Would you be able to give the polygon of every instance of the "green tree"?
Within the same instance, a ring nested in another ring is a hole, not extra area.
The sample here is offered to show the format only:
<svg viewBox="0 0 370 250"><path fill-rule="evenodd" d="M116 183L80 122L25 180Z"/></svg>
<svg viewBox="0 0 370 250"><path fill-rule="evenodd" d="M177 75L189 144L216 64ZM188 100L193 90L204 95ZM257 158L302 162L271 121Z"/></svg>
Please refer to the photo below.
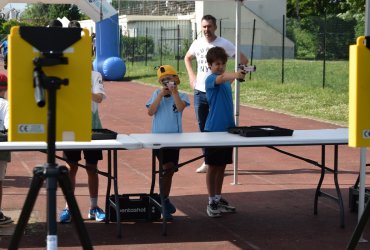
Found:
<svg viewBox="0 0 370 250"><path fill-rule="evenodd" d="M38 26L45 26L49 21L57 18L61 18L64 16L70 20L80 20L83 15L79 9L76 5L64 4L46 4L38 3L36 4L27 4L26 8L22 15L22 20L26 21Z"/></svg>
<svg viewBox="0 0 370 250"><path fill-rule="evenodd" d="M341 3L343 7L342 8L344 11L338 15L340 17L345 20L348 20L355 19L357 23L355 29L356 37L364 35L364 34L365 27L364 29L365 22L365 0L346 0Z"/></svg>
<svg viewBox="0 0 370 250"><path fill-rule="evenodd" d="M48 5L44 4L28 4L27 3L26 8L22 14L21 19L27 22L29 22L37 26L43 26L47 23L48 17Z"/></svg>
<svg viewBox="0 0 370 250"><path fill-rule="evenodd" d="M303 18L310 16L322 16L326 13L335 15L343 12L348 6L343 4L341 0L287 0L287 17L294 17L298 19ZM354 0L346 0L349 1L356 1Z"/></svg>
<svg viewBox="0 0 370 250"><path fill-rule="evenodd" d="M19 21L12 19L7 21L3 23L2 23L1 27L2 31L2 33L7 34L11 33L10 32L10 29L14 26L28 26L31 24L24 22Z"/></svg>
<svg viewBox="0 0 370 250"><path fill-rule="evenodd" d="M58 17L62 18L64 16L70 20L80 20L81 16L81 13L79 9L76 5L64 4L52 4L48 6L49 16L50 19L55 19Z"/></svg>

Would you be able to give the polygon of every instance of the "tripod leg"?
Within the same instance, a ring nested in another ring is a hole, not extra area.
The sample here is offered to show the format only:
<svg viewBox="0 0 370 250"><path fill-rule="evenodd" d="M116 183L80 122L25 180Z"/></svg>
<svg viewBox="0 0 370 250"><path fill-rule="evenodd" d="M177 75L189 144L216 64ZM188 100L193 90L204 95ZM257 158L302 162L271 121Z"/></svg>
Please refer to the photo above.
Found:
<svg viewBox="0 0 370 250"><path fill-rule="evenodd" d="M84 225L82 216L79 209L73 192L71 187L71 183L69 178L68 169L64 166L60 166L59 169L59 173L58 178L59 184L63 192L70 210L72 217L73 223L74 223L78 233L83 249L93 249L91 243L91 241Z"/></svg>
<svg viewBox="0 0 370 250"><path fill-rule="evenodd" d="M18 249L18 246L24 231L37 198L39 191L42 186L45 179L44 168L44 167L39 166L34 168L33 172L33 176L29 191L24 204L22 211L18 220L17 225L14 232L10 242L8 250L9 249Z"/></svg>
<svg viewBox="0 0 370 250"><path fill-rule="evenodd" d="M355 249L362 234L365 227L370 216L370 203L368 200L364 211L353 233L350 241L347 247L348 250L353 250Z"/></svg>

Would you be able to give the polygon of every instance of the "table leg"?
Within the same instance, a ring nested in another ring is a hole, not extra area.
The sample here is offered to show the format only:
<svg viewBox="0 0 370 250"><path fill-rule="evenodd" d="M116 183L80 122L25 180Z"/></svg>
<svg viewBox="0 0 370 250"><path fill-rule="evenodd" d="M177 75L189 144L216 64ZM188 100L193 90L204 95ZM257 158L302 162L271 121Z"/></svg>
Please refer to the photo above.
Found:
<svg viewBox="0 0 370 250"><path fill-rule="evenodd" d="M108 174L107 183L106 197L105 202L105 212L108 213L110 205L110 199L111 181L112 177L111 154L110 150L107 150L107 162L108 166L107 173ZM110 219L108 215L108 219L106 221L107 225L108 224Z"/></svg>
<svg viewBox="0 0 370 250"><path fill-rule="evenodd" d="M114 172L113 176L114 184L113 182L114 187L115 203L116 212L117 224L117 237L120 238L121 238L121 222L119 197L118 184L118 173L117 154L117 150L114 150L113 153L113 172Z"/></svg>
<svg viewBox="0 0 370 250"><path fill-rule="evenodd" d="M340 225L343 229L344 225L344 209L343 202L338 181L338 145L334 145L334 169L329 169L331 168L326 167L326 158L325 145L322 145L322 155L321 164L320 169L321 167L321 174L319 182L316 189L314 205L314 214L316 215L318 212L318 200L319 196L323 196L334 200L338 203L340 211ZM336 190L337 196L338 197L335 197L329 194L322 191L321 192L321 187L326 171L329 171L333 173L334 177L334 182Z"/></svg>
<svg viewBox="0 0 370 250"><path fill-rule="evenodd" d="M162 221L162 235L167 235L167 221L165 217L162 215L166 213L165 209L166 210L165 206L163 206L164 202L163 177L164 173L163 172L163 151L161 148L159 151L159 183L160 199L161 203Z"/></svg>
<svg viewBox="0 0 370 250"><path fill-rule="evenodd" d="M343 229L344 227L344 209L343 202L340 190L338 179L338 145L335 145L334 148L334 180L337 194L339 207L340 207L340 225Z"/></svg>
<svg viewBox="0 0 370 250"><path fill-rule="evenodd" d="M320 170L321 168L321 173L320 177L316 190L315 194L314 207L314 214L317 215L318 211L318 199L321 194L321 188L325 175L325 168L324 168L326 160L326 156L325 145L322 145L321 148L321 165Z"/></svg>

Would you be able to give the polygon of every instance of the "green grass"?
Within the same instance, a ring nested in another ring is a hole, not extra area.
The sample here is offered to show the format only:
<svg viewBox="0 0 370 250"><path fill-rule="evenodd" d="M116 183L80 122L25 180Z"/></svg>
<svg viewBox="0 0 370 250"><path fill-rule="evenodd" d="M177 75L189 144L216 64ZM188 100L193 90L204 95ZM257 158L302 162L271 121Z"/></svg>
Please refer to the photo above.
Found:
<svg viewBox="0 0 370 250"><path fill-rule="evenodd" d="M254 60L253 63L257 67L257 71L252 74L251 81L247 75L246 81L240 84L240 104L311 118L326 121L337 124L347 126L348 116L348 61L331 61L326 63L326 73L325 86L323 83L323 61L284 60L284 83L282 83L282 64L281 60ZM135 62L132 66L131 62L126 64L126 71L125 80L129 80L136 81L148 84L157 85L156 73L154 67L159 65L159 61L151 61L145 66L144 62ZM182 59L179 64L179 74L181 82L180 89L185 92L192 93L188 81L188 77ZM171 64L176 68L178 63L174 60L163 60L163 64ZM233 70L234 66L234 61L230 60L228 63L228 70Z"/></svg>

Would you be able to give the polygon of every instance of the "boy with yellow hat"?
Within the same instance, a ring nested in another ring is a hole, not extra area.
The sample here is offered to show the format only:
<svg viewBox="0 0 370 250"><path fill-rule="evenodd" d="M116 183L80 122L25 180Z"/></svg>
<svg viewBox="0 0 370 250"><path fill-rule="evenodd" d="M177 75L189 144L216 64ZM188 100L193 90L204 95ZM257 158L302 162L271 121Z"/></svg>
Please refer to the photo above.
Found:
<svg viewBox="0 0 370 250"><path fill-rule="evenodd" d="M161 85L161 88L155 90L146 105L149 116L153 116L152 123L152 133L182 133L182 113L185 108L191 104L187 95L178 91L178 86L180 82L177 72L171 65L163 65L157 68L157 74L158 80ZM172 220L173 218L172 214L176 212L176 207L170 202L169 197L172 182L172 178L179 161L179 149L165 149L163 152L163 157L162 162L165 173L163 180L163 194L165 198L165 202L161 205L165 208L161 215L167 220ZM154 151L154 152L158 159L158 151Z"/></svg>

